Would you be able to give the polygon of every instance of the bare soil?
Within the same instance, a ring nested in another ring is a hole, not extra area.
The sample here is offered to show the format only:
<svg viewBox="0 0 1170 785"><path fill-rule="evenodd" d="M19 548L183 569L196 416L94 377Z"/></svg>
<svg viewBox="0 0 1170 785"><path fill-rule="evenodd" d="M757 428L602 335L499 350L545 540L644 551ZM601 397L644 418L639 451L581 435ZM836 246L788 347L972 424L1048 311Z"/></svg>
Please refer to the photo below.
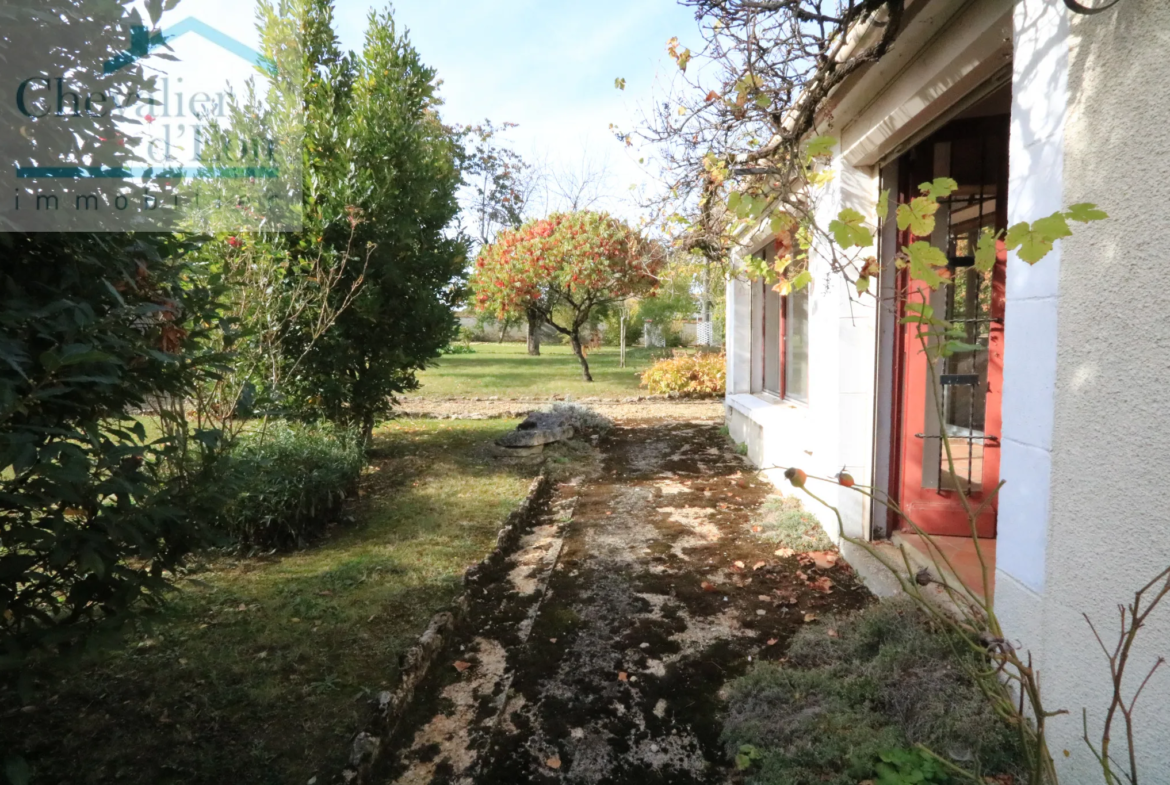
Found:
<svg viewBox="0 0 1170 785"><path fill-rule="evenodd" d="M560 400L569 400L568 395L555 397L504 399L487 397L479 398L436 398L410 397L402 400L399 416L442 419L488 419L524 417L527 413ZM689 420L708 419L723 419L724 405L722 399L669 399L632 396L627 398L583 398L573 399L616 421L655 419Z"/></svg>
<svg viewBox="0 0 1170 785"><path fill-rule="evenodd" d="M774 547L751 531L751 517L772 489L753 473L715 423L657 419L625 422L601 440L594 458L582 452L537 518L518 552L496 572L469 587L470 611L453 645L435 667L384 766L371 780L378 783L517 785L528 783L686 784L736 782L739 778L719 740L725 708L722 687L758 660L780 659L793 633L829 612L856 609L870 600L844 560L774 555Z"/></svg>

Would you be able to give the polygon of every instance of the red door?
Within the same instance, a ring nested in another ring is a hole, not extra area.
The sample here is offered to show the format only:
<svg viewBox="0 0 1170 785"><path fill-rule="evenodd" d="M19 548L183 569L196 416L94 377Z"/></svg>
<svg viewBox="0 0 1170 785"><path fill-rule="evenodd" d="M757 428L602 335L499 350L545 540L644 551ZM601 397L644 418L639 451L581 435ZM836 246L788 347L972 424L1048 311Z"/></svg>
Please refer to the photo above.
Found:
<svg viewBox="0 0 1170 785"><path fill-rule="evenodd" d="M987 133L997 127L985 121L977 124L952 125L917 149L916 165L905 166L903 196L912 195L909 185L937 176L952 176L961 188L940 206L931 242L946 253L951 263L946 272L948 283L934 292L902 272L907 300L932 304L935 313L965 330L964 342L984 348L936 360L933 376L915 324L901 325L898 337L900 358L898 443L894 452L899 465L896 495L904 513L928 534L971 536L971 526L959 493L966 492L973 509L983 508L976 521L978 537L995 537L997 505L994 495L999 479L1004 333L1003 328L1006 257L1001 244L997 264L991 273L981 273L973 267L974 246L983 227L1003 228L1006 218L1006 133Z"/></svg>

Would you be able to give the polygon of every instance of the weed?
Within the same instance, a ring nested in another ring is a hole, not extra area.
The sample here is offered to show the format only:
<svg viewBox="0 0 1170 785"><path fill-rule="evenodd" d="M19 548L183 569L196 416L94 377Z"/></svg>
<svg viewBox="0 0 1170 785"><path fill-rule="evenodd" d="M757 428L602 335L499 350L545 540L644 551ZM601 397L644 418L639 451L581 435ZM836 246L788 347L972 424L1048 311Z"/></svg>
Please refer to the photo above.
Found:
<svg viewBox="0 0 1170 785"><path fill-rule="evenodd" d="M792 496L774 495L761 506L752 524L761 527L763 536L774 541L779 545L800 552L825 550L833 547L833 543L828 537L817 518L805 510L799 498Z"/></svg>
<svg viewBox="0 0 1170 785"><path fill-rule="evenodd" d="M853 785L861 779L876 778L886 769L896 773L903 762L896 752L921 743L971 767L974 760L986 773L1018 773L1019 750L1016 738L991 709L978 686L966 676L958 651L944 631L906 601L881 602L846 618L825 617L822 623L803 628L792 641L786 665L765 662L731 684L728 715L723 736L730 757L738 758L746 744L756 751L749 781L758 785Z"/></svg>

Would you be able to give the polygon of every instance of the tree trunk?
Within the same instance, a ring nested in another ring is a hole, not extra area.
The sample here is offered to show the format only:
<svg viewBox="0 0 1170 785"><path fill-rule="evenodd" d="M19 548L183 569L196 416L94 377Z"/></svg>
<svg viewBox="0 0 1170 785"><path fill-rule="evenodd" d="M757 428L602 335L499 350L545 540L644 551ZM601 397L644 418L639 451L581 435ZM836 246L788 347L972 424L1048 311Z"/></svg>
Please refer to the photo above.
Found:
<svg viewBox="0 0 1170 785"><path fill-rule="evenodd" d="M542 322L538 314L533 311L528 311L527 316L528 321L527 340L527 348L529 356L540 356L540 341L539 332Z"/></svg>
<svg viewBox="0 0 1170 785"><path fill-rule="evenodd" d="M578 333L576 331L570 336L571 346L573 351L581 363L584 381L593 382L586 357L583 351L582 344Z"/></svg>
<svg viewBox="0 0 1170 785"><path fill-rule="evenodd" d="M506 337L507 332L510 326L510 319L505 319L502 325L499 336L498 343L502 345Z"/></svg>

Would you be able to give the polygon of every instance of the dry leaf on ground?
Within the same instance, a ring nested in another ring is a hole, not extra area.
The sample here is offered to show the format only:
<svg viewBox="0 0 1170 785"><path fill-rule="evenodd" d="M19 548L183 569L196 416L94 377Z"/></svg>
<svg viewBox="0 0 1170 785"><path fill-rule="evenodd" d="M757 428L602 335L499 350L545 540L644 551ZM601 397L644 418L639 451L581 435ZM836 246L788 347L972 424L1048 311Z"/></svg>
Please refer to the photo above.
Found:
<svg viewBox="0 0 1170 785"><path fill-rule="evenodd" d="M455 669L461 673L472 667L471 664L465 661L455 661L454 664Z"/></svg>
<svg viewBox="0 0 1170 785"><path fill-rule="evenodd" d="M831 592L834 585L832 581L826 576L822 576L808 583L810 587L816 590L827 594Z"/></svg>
<svg viewBox="0 0 1170 785"><path fill-rule="evenodd" d="M558 756L554 756L546 759L546 765L550 768L555 769L559 769L561 766L561 762Z"/></svg>

